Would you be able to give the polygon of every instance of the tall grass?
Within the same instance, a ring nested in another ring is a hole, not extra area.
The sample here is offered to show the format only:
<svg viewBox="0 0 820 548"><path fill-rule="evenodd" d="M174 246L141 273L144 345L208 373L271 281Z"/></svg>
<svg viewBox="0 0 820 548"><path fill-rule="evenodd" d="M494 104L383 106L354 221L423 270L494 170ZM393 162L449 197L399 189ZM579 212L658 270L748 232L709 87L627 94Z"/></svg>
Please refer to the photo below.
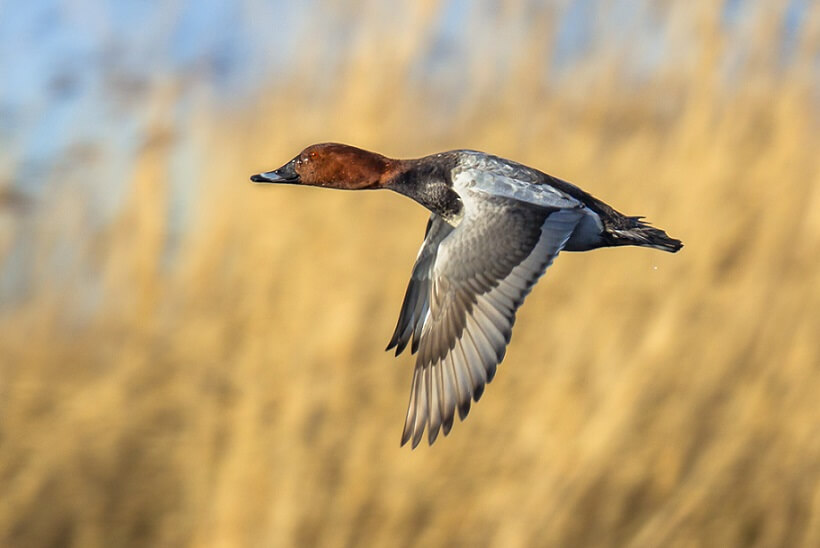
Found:
<svg viewBox="0 0 820 548"><path fill-rule="evenodd" d="M797 38L797 54L784 66L775 56L785 13L763 6L739 35L728 35L711 3L662 5L657 15L688 50L638 84L621 76L627 60L599 48L550 82L539 76L552 57L551 14L504 8L498 16L511 50L502 79L483 53L498 45L477 43L464 81L419 81L412 68L426 53L439 4L428 1L406 15L401 27L380 12L352 20L353 39L333 78L317 76L309 63L316 51L306 46L301 71L273 81L245 104L226 109L205 98L176 127L169 121L186 88L178 82L157 82L141 103L147 121L143 145L136 150L124 204L100 227L81 177L96 156L68 177L55 173L47 195L21 212L0 211L11 239L25 236L26 293L3 307L0 321L0 544L8 546L533 546L820 546L820 145L816 53L820 44L820 17L815 7ZM643 214L687 245L679 255L627 248L561 255L523 307L500 373L466 421L433 447L409 451L398 444L414 360L383 354L428 214L399 195L253 186L247 175L276 167L312 141L345 141L394 156L415 156L461 146L492 151L571 180L628 214ZM740 39L751 39L748 55L726 76L726 51ZM469 21L479 37L493 35L486 21ZM186 153L195 159L181 175L175 162ZM180 177L195 190L179 198ZM455 104L437 107L450 92ZM180 202L188 212L178 227Z"/></svg>

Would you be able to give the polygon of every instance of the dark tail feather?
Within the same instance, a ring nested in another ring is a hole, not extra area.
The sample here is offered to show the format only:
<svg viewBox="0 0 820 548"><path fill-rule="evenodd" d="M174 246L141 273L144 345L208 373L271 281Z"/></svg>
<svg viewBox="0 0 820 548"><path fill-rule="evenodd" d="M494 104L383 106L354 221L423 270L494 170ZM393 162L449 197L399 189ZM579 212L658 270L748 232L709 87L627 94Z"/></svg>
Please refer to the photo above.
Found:
<svg viewBox="0 0 820 548"><path fill-rule="evenodd" d="M670 237L662 230L655 228L643 221L641 217L622 217L619 221L618 226L610 226L605 228L611 245L619 246L624 245L633 245L654 248L673 253L681 249L683 245L681 241Z"/></svg>

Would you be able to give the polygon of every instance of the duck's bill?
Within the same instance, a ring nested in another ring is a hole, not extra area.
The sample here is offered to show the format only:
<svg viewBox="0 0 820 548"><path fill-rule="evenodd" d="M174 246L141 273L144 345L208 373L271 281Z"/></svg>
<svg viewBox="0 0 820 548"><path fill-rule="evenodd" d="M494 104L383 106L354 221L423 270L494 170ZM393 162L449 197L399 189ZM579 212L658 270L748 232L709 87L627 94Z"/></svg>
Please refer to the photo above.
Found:
<svg viewBox="0 0 820 548"><path fill-rule="evenodd" d="M253 175L249 178L252 182L261 183L287 183L292 184L299 183L299 176L293 168L293 167L290 163L276 170L261 173Z"/></svg>

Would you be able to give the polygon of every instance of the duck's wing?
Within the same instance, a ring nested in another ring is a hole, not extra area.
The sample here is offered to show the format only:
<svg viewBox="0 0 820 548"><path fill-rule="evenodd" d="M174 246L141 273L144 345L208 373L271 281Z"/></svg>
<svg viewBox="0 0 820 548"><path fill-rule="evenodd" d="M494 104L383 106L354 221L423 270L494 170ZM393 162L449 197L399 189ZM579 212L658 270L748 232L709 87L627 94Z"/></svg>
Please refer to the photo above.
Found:
<svg viewBox="0 0 820 548"><path fill-rule="evenodd" d="M412 446L417 447L427 426L429 443L433 443L442 427L446 436L452 426L456 408L462 420L468 414L472 400L478 401L486 383L491 381L509 343L516 311L533 286L568 240L583 214L579 208L545 207L508 198L468 192L461 196L465 203L464 217L456 229L433 216L429 231L419 254L391 346L403 349L412 334L418 352L407 415L402 437L402 445L412 439Z"/></svg>
<svg viewBox="0 0 820 548"><path fill-rule="evenodd" d="M455 229L434 212L428 221L424 241L418 253L406 292L397 324L392 337L386 349L396 348L397 357L404 350L412 337L411 353L417 351L424 321L429 307L429 295L432 270L440 242Z"/></svg>

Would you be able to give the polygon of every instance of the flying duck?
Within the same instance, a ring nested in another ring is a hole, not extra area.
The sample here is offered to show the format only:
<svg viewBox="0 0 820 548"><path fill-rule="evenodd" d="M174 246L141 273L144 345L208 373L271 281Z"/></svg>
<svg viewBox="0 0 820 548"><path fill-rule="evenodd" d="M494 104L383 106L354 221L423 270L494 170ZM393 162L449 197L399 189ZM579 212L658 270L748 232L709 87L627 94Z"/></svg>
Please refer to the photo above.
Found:
<svg viewBox="0 0 820 548"><path fill-rule="evenodd" d="M410 441L413 449L421 442L426 427L431 446L441 430L446 436L452 428L456 412L462 421L468 414L472 401L478 401L494 376L509 343L517 309L560 251L585 251L602 247L630 245L648 247L675 253L683 244L634 216L626 216L572 184L516 162L474 150L455 150L409 160L394 159L344 144L326 143L310 146L280 168L251 176L251 181L259 183L294 184L352 190L387 189L403 194L431 211L424 240L414 266L395 330L387 347L399 354L408 347L417 355L401 445Z"/></svg>

